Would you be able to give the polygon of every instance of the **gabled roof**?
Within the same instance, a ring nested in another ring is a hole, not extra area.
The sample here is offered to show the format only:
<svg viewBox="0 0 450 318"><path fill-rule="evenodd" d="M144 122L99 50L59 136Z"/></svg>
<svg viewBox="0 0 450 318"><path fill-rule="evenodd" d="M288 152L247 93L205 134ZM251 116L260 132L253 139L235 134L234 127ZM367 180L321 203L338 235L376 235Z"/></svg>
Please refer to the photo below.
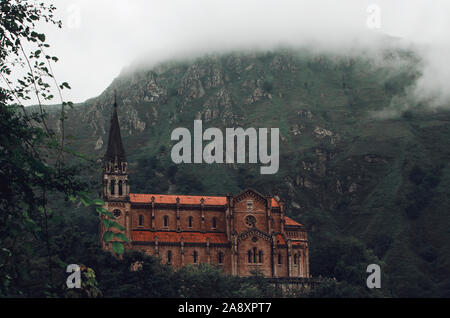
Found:
<svg viewBox="0 0 450 318"><path fill-rule="evenodd" d="M285 245L286 243L286 242L283 236L282 237L282 233L281 235L280 233L276 235L277 244L280 245Z"/></svg>
<svg viewBox="0 0 450 318"><path fill-rule="evenodd" d="M185 243L206 243L206 239L209 238L211 244L224 244L229 243L225 233L212 233L190 232L180 232L158 231L142 231L136 230L132 232L132 241L137 242L154 242L156 237L158 237L158 242L171 243L177 243L181 242L181 238L183 238Z"/></svg>
<svg viewBox="0 0 450 318"><path fill-rule="evenodd" d="M109 133L107 149L104 157L105 161L114 161L117 156L118 162L122 162L126 161L126 157L125 152L122 141L119 123L117 112L117 104L115 100L114 105L114 109L111 121Z"/></svg>
<svg viewBox="0 0 450 318"><path fill-rule="evenodd" d="M278 201L274 198L272 198L272 207L279 207Z"/></svg>
<svg viewBox="0 0 450 318"><path fill-rule="evenodd" d="M285 217L285 225L290 226L297 226L302 227L303 225L286 216Z"/></svg>
<svg viewBox="0 0 450 318"><path fill-rule="evenodd" d="M263 195L259 192L251 188L247 188L235 196L236 199L238 199L243 196L247 193L250 193L257 196L258 197L262 200L267 200L268 198ZM280 206L278 202L275 198L272 197L271 200L272 207L278 207Z"/></svg>
<svg viewBox="0 0 450 318"><path fill-rule="evenodd" d="M267 240L271 240L272 239L270 235L259 229L255 227L248 229L245 231L241 232L238 236L238 241L244 240L250 236L257 235L264 238L264 236Z"/></svg>

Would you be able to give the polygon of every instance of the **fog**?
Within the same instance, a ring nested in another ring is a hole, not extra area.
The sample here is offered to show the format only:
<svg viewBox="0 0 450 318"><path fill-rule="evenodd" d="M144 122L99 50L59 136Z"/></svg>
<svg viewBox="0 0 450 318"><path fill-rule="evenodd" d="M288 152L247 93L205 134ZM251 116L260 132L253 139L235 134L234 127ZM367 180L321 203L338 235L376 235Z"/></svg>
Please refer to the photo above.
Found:
<svg viewBox="0 0 450 318"><path fill-rule="evenodd" d="M64 24L62 29L45 26L44 30L51 45L51 53L59 57L60 61L54 65L54 70L59 81L68 81L73 89L64 93L66 98L75 102L80 102L100 94L122 70L139 61L148 65L169 59L197 56L207 53L244 49L268 50L280 45L301 46L332 53L347 54L358 52L362 49L375 52L385 43L381 39L389 36L402 46L415 45L422 59L422 76L411 93L417 98L429 100L431 105L450 104L450 67L447 62L450 50L450 1L424 1L412 0L402 1L326 0L302 1L228 0L224 1L166 0L161 1L137 0L130 1L108 0L59 0L54 3L58 8L57 14Z"/></svg>

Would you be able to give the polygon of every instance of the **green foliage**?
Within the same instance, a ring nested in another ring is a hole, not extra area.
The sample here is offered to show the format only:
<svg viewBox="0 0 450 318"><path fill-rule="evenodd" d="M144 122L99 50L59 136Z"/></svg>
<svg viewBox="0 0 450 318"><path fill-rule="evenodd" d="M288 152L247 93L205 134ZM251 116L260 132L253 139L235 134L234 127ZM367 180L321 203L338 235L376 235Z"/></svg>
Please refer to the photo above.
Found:
<svg viewBox="0 0 450 318"><path fill-rule="evenodd" d="M102 239L106 242L112 242L113 251L119 255L124 254L124 247L123 243L129 242L129 239L123 234L119 232L114 233L113 231L110 231L110 229L114 228L124 232L125 228L114 220L116 218L113 214L102 207L106 203L100 199L89 200L86 193L82 192L80 194L80 201L86 206L97 206L95 209L101 219L105 229Z"/></svg>
<svg viewBox="0 0 450 318"><path fill-rule="evenodd" d="M112 243L113 251L117 254L119 254L120 255L124 253L124 247L122 243L121 242L117 242L115 241L113 242Z"/></svg>
<svg viewBox="0 0 450 318"><path fill-rule="evenodd" d="M205 189L201 180L192 170L188 169L180 169L177 173L175 179L177 186L178 190L182 193L201 194Z"/></svg>
<svg viewBox="0 0 450 318"><path fill-rule="evenodd" d="M101 261L92 267L104 268L97 276L98 284L105 297L171 297L194 298L239 297L272 297L278 294L261 275L255 275L247 278L233 276L223 273L222 269L209 264L188 265L176 271L169 265L160 264L159 259L134 251L125 253L122 260L112 259L107 254L103 254L94 261Z"/></svg>
<svg viewBox="0 0 450 318"><path fill-rule="evenodd" d="M320 284L313 289L311 291L308 295L308 297L313 298L362 298L383 297L383 293L375 289L370 291L367 287L352 285L345 281L338 281L329 279Z"/></svg>
<svg viewBox="0 0 450 318"><path fill-rule="evenodd" d="M181 283L177 291L181 297L189 298L204 297L202 298L217 297L233 297L233 292L234 288L239 289L239 285L236 279L228 275L226 275L219 269L213 266L205 264L201 264L197 265L189 265L176 272L176 279Z"/></svg>
<svg viewBox="0 0 450 318"><path fill-rule="evenodd" d="M344 281L357 286L363 285L367 277L366 270L368 264L381 264L381 261L360 241L354 238L346 238L337 240L336 239L328 240L324 240L318 243L314 246L314 257L311 262L311 271L314 276L321 275L327 277L335 278L339 281Z"/></svg>
<svg viewBox="0 0 450 318"><path fill-rule="evenodd" d="M408 193L406 197L409 203L405 208L405 212L408 217L412 219L417 219L420 215L423 210L428 206L433 198L434 193L433 189L437 187L440 181L440 168L434 169L430 172L428 174L419 167L420 166L415 165L411 170L409 174L409 178L414 186L410 193Z"/></svg>
<svg viewBox="0 0 450 318"><path fill-rule="evenodd" d="M98 284L94 270L88 267L81 265L81 288L71 289L64 292L64 297L69 298L97 298L102 296L102 291L98 288ZM54 295L57 296L59 295Z"/></svg>
<svg viewBox="0 0 450 318"><path fill-rule="evenodd" d="M133 174L133 178L134 182L133 186L141 192L144 193L163 193L167 191L169 187L169 181L174 178L174 170L171 175L172 177L168 179L164 176L162 176L160 171L164 171L166 168L163 162L159 161L157 157L153 156L151 157L145 157L138 160L137 169L138 173Z"/></svg>
<svg viewBox="0 0 450 318"><path fill-rule="evenodd" d="M41 102L53 99L50 90L51 86L46 80L52 80L58 90L71 87L65 82L58 86L51 69L51 62L57 62L59 58L46 55L45 51L48 47L45 34L37 32L37 26L44 22L51 23L61 27L61 22L54 19L54 5L17 0L19 1L0 1L0 30L2 46L0 53L0 75L7 88L0 88L0 212L1 216L0 241L2 248L0 255L0 296L21 296L34 276L32 272L37 272L47 280L42 291L46 296L51 296L55 287L54 271L60 264L53 259L51 229L51 221L58 218L47 202L54 196L62 196L73 201L76 196L81 194L86 185L79 177L78 165L65 165L65 146L64 121L66 117L64 106L71 107L72 103L63 101L61 96L60 136L51 130L47 123L47 114L44 110ZM39 105L38 113L26 108L21 103L28 100L34 95ZM22 66L26 69L25 76L21 78L16 70ZM81 202L86 206L92 204L82 195ZM41 259L45 259L44 267Z"/></svg>

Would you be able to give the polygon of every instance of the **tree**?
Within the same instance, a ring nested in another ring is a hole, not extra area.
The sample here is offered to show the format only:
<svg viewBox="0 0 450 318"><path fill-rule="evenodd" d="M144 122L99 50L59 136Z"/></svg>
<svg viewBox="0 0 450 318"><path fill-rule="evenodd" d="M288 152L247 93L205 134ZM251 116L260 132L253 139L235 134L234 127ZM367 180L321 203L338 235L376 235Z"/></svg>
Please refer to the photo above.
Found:
<svg viewBox="0 0 450 318"><path fill-rule="evenodd" d="M46 41L46 36L38 31L38 24L45 22L61 27L61 21L56 20L54 16L55 6L30 0L0 1L0 77L7 88L0 88L0 215L2 227L0 229L0 296L23 295L31 265L30 258L37 253L42 253L42 248L46 249L47 267L45 274L49 286L53 286L53 265L50 236L48 221L53 212L48 206L49 195L60 194L73 201L78 197L84 205L97 205L96 212L114 217L99 206L104 202L89 199L87 194L82 191L86 185L79 179L76 167L65 164L65 155L77 156L86 159L83 155L72 152L65 145L64 123L67 117L66 107L72 107L72 103L63 100L62 89L70 89L69 83L64 82L59 85L52 71L52 63L57 62L59 58L45 54L49 45ZM42 103L53 99L52 88L58 93L60 104L59 133L54 132L47 122L47 115ZM33 98L38 106L26 108L24 104ZM114 226L112 219L109 225Z"/></svg>

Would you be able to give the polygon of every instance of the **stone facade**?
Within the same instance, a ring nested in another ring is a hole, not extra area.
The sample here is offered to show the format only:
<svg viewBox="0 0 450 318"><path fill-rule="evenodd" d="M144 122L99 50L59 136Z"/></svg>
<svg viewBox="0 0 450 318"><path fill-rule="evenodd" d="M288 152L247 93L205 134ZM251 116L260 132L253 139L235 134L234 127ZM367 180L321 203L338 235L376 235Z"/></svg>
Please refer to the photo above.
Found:
<svg viewBox="0 0 450 318"><path fill-rule="evenodd" d="M257 271L268 277L309 277L309 259L307 233L303 225L286 216L284 202L276 197L265 196L252 189L248 189L236 195L216 196L167 195L161 194L140 194L130 193L126 159L122 143L115 104L109 137L108 147L105 157L102 194L106 209L114 214L117 222L125 228L123 232L131 242L126 244L126 249L140 250L148 254L160 258L161 262L170 264L176 268L189 264L211 263L221 268L227 273L240 276L247 276ZM111 251L111 244L101 241L102 247ZM105 230L100 221L100 238Z"/></svg>

